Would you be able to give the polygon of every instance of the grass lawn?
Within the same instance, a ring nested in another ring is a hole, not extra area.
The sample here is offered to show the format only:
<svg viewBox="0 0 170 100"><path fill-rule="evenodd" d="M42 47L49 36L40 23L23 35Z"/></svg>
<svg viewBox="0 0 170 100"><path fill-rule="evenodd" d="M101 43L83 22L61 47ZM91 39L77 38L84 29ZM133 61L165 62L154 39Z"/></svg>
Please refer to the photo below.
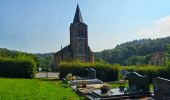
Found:
<svg viewBox="0 0 170 100"><path fill-rule="evenodd" d="M72 90L67 84L61 83L63 82L59 80L49 79L14 79L4 78L0 78L0 100L78 100L83 99L83 98L79 96L74 92Z"/></svg>

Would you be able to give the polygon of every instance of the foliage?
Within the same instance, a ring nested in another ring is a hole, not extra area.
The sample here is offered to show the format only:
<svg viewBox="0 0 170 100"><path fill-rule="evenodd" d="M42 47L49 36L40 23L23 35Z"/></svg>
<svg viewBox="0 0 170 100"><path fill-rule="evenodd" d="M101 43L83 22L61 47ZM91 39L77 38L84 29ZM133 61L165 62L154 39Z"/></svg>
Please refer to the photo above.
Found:
<svg viewBox="0 0 170 100"><path fill-rule="evenodd" d="M22 59L26 58L34 60L36 62L37 62L37 58L34 54L22 52L11 50L6 49L4 48L0 48L0 57L14 58L24 58Z"/></svg>
<svg viewBox="0 0 170 100"><path fill-rule="evenodd" d="M140 65L145 64L149 61L146 60L146 56L133 56L131 57L127 58L129 59L124 60L123 64L126 65Z"/></svg>
<svg viewBox="0 0 170 100"><path fill-rule="evenodd" d="M79 100L83 97L79 97L75 92L74 93L71 89L67 84L65 84L61 81L54 79L14 79L0 78L0 100Z"/></svg>
<svg viewBox="0 0 170 100"><path fill-rule="evenodd" d="M0 77L9 77L26 78L33 78L35 76L35 72L37 64L38 64L37 61L37 57L35 55L28 53L22 52L11 50L6 49L4 48L5 49L0 48Z"/></svg>
<svg viewBox="0 0 170 100"><path fill-rule="evenodd" d="M113 81L118 80L119 74L119 68L115 66L109 65L111 64L101 63L90 63L76 62L72 61L74 62L63 62L59 64L59 66L60 78L64 78L68 73L72 73L73 75L80 76L87 76L87 71L84 69L88 68L92 68L96 70L96 77L104 81Z"/></svg>
<svg viewBox="0 0 170 100"><path fill-rule="evenodd" d="M169 69L170 69L170 61L168 59L165 63L166 68Z"/></svg>
<svg viewBox="0 0 170 100"><path fill-rule="evenodd" d="M153 39L146 39L136 40L129 42L124 43L116 46L114 49L106 50L105 50L101 52L96 52L95 55L95 61L105 61L105 62L113 64L118 63L122 65L139 65L148 64L148 57L152 54L158 52L163 52L167 53L167 57L170 58L170 56L168 56L170 53L170 37L165 37L167 38Z"/></svg>
<svg viewBox="0 0 170 100"><path fill-rule="evenodd" d="M45 70L47 67L49 71L55 71L53 67L52 68L53 64L52 66L54 59L53 54L55 53L46 53L44 54L34 54L37 56L38 62L38 67L39 67Z"/></svg>
<svg viewBox="0 0 170 100"><path fill-rule="evenodd" d="M62 62L59 66L60 78L61 78L65 77L68 73L72 73L74 75L83 76L87 75L85 68L94 68L96 70L97 78L98 78L104 81L117 81L120 77L120 70L127 70L131 72L134 71L142 75L148 75L150 79L151 82L153 78L157 77L161 77L165 78L170 79L170 74L169 76L170 68L170 67L164 67L148 65L134 66L128 66L112 65L104 63L90 63L74 62Z"/></svg>
<svg viewBox="0 0 170 100"><path fill-rule="evenodd" d="M70 73L65 77L67 81L71 81L76 79L76 76L74 76Z"/></svg>
<svg viewBox="0 0 170 100"><path fill-rule="evenodd" d="M10 58L0 57L0 76L3 77L10 77L25 78L34 78L35 75L36 63L35 61L28 57L22 56L17 57L19 58Z"/></svg>

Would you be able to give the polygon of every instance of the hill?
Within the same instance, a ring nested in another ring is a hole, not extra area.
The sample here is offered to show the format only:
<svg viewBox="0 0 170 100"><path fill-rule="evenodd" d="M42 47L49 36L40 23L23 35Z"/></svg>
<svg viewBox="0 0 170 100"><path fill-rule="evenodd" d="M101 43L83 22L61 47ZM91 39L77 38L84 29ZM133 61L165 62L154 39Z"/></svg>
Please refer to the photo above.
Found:
<svg viewBox="0 0 170 100"><path fill-rule="evenodd" d="M149 63L149 59L156 53L160 52L165 53L166 57L169 58L170 50L170 37L165 37L167 38L150 39L146 39L136 40L129 42L128 42L118 45L113 49L105 50L100 52L96 52L95 55L95 60L100 62L102 61L107 62L113 64L130 65L143 64L147 64Z"/></svg>
<svg viewBox="0 0 170 100"><path fill-rule="evenodd" d="M19 51L11 50L4 48L0 48L0 57L12 58L25 57L31 57L33 60L37 61L37 59L35 55L30 53L23 52Z"/></svg>
<svg viewBox="0 0 170 100"><path fill-rule="evenodd" d="M0 57L15 58L22 56L27 56L28 58L28 56L33 58L38 64L37 68L38 67L44 68L42 69L48 68L50 72L52 70L52 66L51 68L53 61L53 54L55 53L49 53L39 54L41 53L36 54L28 53L19 51L11 50L4 48L0 48Z"/></svg>
<svg viewBox="0 0 170 100"><path fill-rule="evenodd" d="M118 45L115 48L101 51L102 52L95 52L95 61L100 62L106 62L111 64L130 65L135 65L140 64L138 65L144 64L148 64L152 56L157 53L161 53L160 52L165 54L166 58L170 59L170 37L165 37L167 38L149 39L145 39L135 40ZM53 65L53 55L54 53L35 54L33 54L17 51L13 50L9 50L5 48L0 48L0 57L4 57L6 56L11 57L15 57L22 54L28 55L35 56L38 63L38 67L47 68L49 68L49 70L53 70L51 66Z"/></svg>

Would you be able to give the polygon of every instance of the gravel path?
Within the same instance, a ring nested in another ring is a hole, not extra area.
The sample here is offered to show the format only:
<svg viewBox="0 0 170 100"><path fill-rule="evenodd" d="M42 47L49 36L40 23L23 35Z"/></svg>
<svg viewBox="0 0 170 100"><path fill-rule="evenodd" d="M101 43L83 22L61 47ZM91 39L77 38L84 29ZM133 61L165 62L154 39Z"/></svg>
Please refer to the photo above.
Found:
<svg viewBox="0 0 170 100"><path fill-rule="evenodd" d="M59 73L53 72L48 72L47 76L48 74L48 78L59 78ZM40 72L36 74L36 78L46 78L46 72Z"/></svg>

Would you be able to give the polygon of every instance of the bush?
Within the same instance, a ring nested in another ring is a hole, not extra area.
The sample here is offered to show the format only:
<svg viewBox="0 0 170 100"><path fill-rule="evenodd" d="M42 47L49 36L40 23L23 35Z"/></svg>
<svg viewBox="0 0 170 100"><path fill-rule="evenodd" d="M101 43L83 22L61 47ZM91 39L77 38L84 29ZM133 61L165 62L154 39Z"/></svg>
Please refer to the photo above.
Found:
<svg viewBox="0 0 170 100"><path fill-rule="evenodd" d="M0 57L0 77L6 77L21 78L34 78L35 76L35 74L36 62L30 59L22 58L4 58Z"/></svg>
<svg viewBox="0 0 170 100"><path fill-rule="evenodd" d="M84 69L88 68L92 68L96 70L96 76L97 78L102 80L103 81L114 81L118 80L119 74L119 68L117 67L113 67L112 65L103 63L90 63L74 62L63 62L59 64L59 69L60 77L61 79L65 77L68 73L72 73L73 75L80 76L87 76L87 71Z"/></svg>

